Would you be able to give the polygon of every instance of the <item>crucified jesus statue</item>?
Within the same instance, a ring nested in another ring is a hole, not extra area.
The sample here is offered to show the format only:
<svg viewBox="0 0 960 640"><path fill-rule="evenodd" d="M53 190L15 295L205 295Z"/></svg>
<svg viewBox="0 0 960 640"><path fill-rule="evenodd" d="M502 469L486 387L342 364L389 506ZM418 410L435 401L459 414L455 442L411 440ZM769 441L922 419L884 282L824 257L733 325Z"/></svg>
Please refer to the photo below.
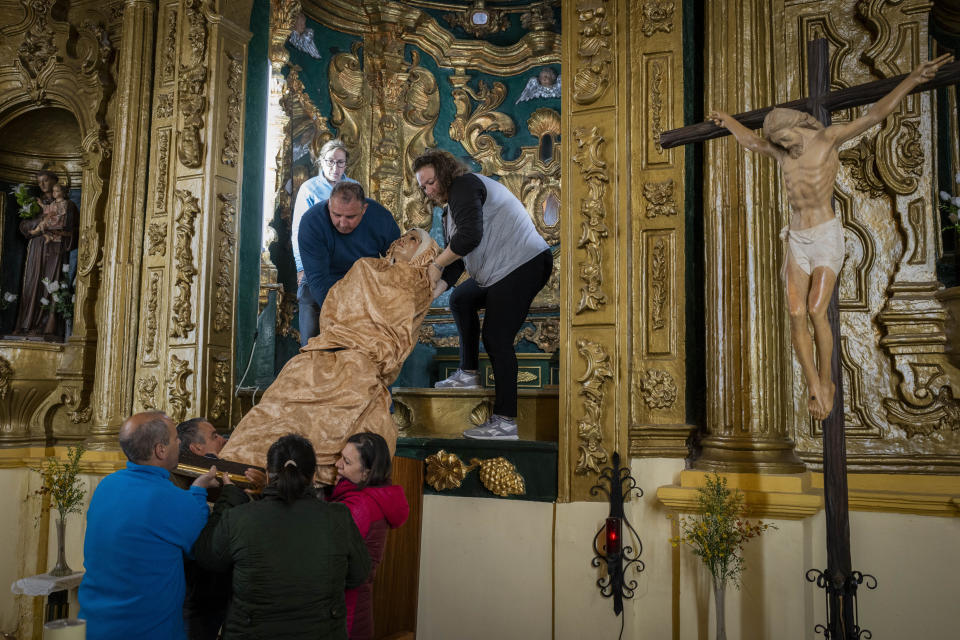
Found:
<svg viewBox="0 0 960 640"><path fill-rule="evenodd" d="M826 127L810 114L790 109L776 108L769 112L763 123L765 138L758 136L723 111L713 111L708 118L716 125L727 128L743 147L776 160L782 168L788 199L792 210L789 225L780 232L786 247L782 270L790 318L792 343L808 386L808 410L813 419L824 420L833 408L835 386L830 369L833 338L826 314L845 255L842 223L833 210L832 195L840 164L838 154L841 145L883 121L915 87L932 79L940 67L952 61L952 55L946 54L922 63L888 94L874 104L866 114L850 122L834 124ZM812 337L807 325L808 316L813 327ZM814 362L814 341L819 365Z"/></svg>

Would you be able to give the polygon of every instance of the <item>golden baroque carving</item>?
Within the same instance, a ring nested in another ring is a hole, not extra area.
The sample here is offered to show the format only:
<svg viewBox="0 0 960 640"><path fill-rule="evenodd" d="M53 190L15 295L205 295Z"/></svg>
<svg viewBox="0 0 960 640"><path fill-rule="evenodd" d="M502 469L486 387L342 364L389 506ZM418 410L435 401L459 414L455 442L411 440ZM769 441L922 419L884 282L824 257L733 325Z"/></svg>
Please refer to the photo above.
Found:
<svg viewBox="0 0 960 640"><path fill-rule="evenodd" d="M186 410L191 407L190 392L186 385L187 378L194 373L189 366L189 362L172 354L168 371L167 385L168 389L168 405L171 409L168 413L173 420L178 423L182 421L186 415Z"/></svg>
<svg viewBox="0 0 960 640"><path fill-rule="evenodd" d="M148 375L138 380L137 385L137 394L139 403L143 411L154 410L158 409L158 403L156 399L156 391L158 384L156 377L152 375Z"/></svg>
<svg viewBox="0 0 960 640"><path fill-rule="evenodd" d="M14 371L9 360L0 354L0 399L5 399L10 390Z"/></svg>
<svg viewBox="0 0 960 640"><path fill-rule="evenodd" d="M54 42L54 32L48 23L53 0L30 0L25 3L28 14L32 18L32 22L25 35L17 51L17 65L21 75L23 87L34 101L38 102L44 99L41 75L49 64L57 58L57 48Z"/></svg>
<svg viewBox="0 0 960 640"><path fill-rule="evenodd" d="M393 401L393 412L391 415L401 437L406 435L408 431L413 425L414 415L410 406L394 398Z"/></svg>
<svg viewBox="0 0 960 640"><path fill-rule="evenodd" d="M587 105L596 101L607 89L610 79L610 66L612 61L611 42L612 29L607 19L605 6L593 8L578 8L579 36L577 47L578 62L576 68L573 89L573 99L578 104Z"/></svg>
<svg viewBox="0 0 960 640"><path fill-rule="evenodd" d="M295 25L296 18L301 12L301 0L272 0L270 4L270 42L269 57L276 70L289 61L289 53L284 45Z"/></svg>
<svg viewBox="0 0 960 640"><path fill-rule="evenodd" d="M648 0L642 4L641 15L641 29L645 36L649 37L658 32L672 33L673 22L674 2L667 0Z"/></svg>
<svg viewBox="0 0 960 640"><path fill-rule="evenodd" d="M237 162L239 151L239 126L242 107L243 91L243 65L240 54L228 51L229 67L227 82L227 87L230 92L227 104L227 121L224 133L224 146L221 152L221 160L222 164L233 167Z"/></svg>
<svg viewBox="0 0 960 640"><path fill-rule="evenodd" d="M444 13L444 18L452 28L459 27L476 38L483 39L490 35L507 30L509 26L509 19L503 11L485 8L482 9L487 19L480 24L473 22L473 16L475 12L472 6L456 13Z"/></svg>
<svg viewBox="0 0 960 640"><path fill-rule="evenodd" d="M168 187L170 140L171 131L168 129L163 129L158 132L157 173L156 189L154 214L162 213L166 211Z"/></svg>
<svg viewBox="0 0 960 640"><path fill-rule="evenodd" d="M578 420L577 425L579 454L575 472L579 474L585 474L591 471L599 475L599 465L607 461L608 455L602 444L602 416L605 393L604 386L607 380L612 379L614 374L609 357L602 344L582 338L577 341L578 352L586 361L586 371L577 381L582 386L577 394L583 397L583 417Z"/></svg>
<svg viewBox="0 0 960 640"><path fill-rule="evenodd" d="M148 234L149 244L148 255L152 256L156 255L165 256L167 231L167 224L164 222L159 222L155 223L150 223L148 227Z"/></svg>
<svg viewBox="0 0 960 640"><path fill-rule="evenodd" d="M293 117L294 107L294 99L311 122L314 133L310 144L311 158L318 158L321 146L333 138L327 119L313 103L306 91L305 87L299 76L300 67L290 64L284 91L284 96L281 102L289 115ZM293 128L297 128L295 123Z"/></svg>
<svg viewBox="0 0 960 640"><path fill-rule="evenodd" d="M493 412L493 406L491 402L484 400L476 405L471 411L469 417L469 422L475 426L479 426L488 421Z"/></svg>
<svg viewBox="0 0 960 640"><path fill-rule="evenodd" d="M162 74L162 82L171 82L174 78L176 67L177 45L177 25L178 13L176 8L171 8L168 13L167 22L167 31L165 39L165 45L163 49Z"/></svg>
<svg viewBox="0 0 960 640"><path fill-rule="evenodd" d="M511 495L525 495L525 482L512 463L501 456L487 460L471 459L471 468L480 467L479 475L482 485L496 495L503 497Z"/></svg>
<svg viewBox="0 0 960 640"><path fill-rule="evenodd" d="M929 436L936 431L960 431L960 404L948 381L937 389L935 383L945 377L944 368L939 363L909 363L914 388L905 392L906 384L900 384L900 399L884 398L883 403L890 423L898 426L904 430L908 438L919 436Z"/></svg>
<svg viewBox="0 0 960 640"><path fill-rule="evenodd" d="M924 160L923 147L918 120L903 120L901 124L901 133L897 140L896 147L897 166L907 174L919 177ZM904 194L912 193L915 189L916 181L913 181L914 187Z"/></svg>
<svg viewBox="0 0 960 640"><path fill-rule="evenodd" d="M189 190L176 189L175 194L180 203L180 209L176 219L175 245L174 256L176 263L175 279L177 291L173 304L173 319L170 336L184 338L196 327L191 318L192 312L191 293L193 280L198 272L194 264L192 244L194 234L195 220L200 213L199 201Z"/></svg>
<svg viewBox="0 0 960 640"><path fill-rule="evenodd" d="M491 87L484 80L479 79L476 90L466 85L451 92L457 115L451 123L449 133L451 139L461 142L469 153L489 172L493 168L493 159L499 159L499 146L486 131L497 131L506 136L513 136L517 128L509 115L495 110L505 99L507 92L506 84L495 81ZM474 110L471 98L479 103Z"/></svg>
<svg viewBox="0 0 960 640"><path fill-rule="evenodd" d="M498 496L521 495L525 494L525 482L512 463L502 457L485 460L473 458L470 465L465 465L457 455L441 449L425 459L426 467L426 483L435 490L440 491L459 488L468 473L479 467L479 479L485 488Z"/></svg>
<svg viewBox="0 0 960 640"><path fill-rule="evenodd" d="M581 199L580 212L584 219L581 223L581 234L576 247L586 250L586 260L579 263L579 278L585 283L581 288L581 297L576 309L577 315L587 310L595 311L608 301L602 289L603 282L602 269L602 240L610 234L604 221L606 212L603 200L606 186L609 181L606 162L601 158L601 145L605 142L597 127L591 127L589 131L581 126L573 132L578 150L573 159L580 167L581 174L588 187L588 193L586 198Z"/></svg>
<svg viewBox="0 0 960 640"><path fill-rule="evenodd" d="M663 64L658 60L653 63L652 68L653 72L652 76L651 87L650 115L651 119L651 134L654 145L658 153L663 153L663 149L660 143L660 136L663 131L664 107L663 94L664 76L665 74Z"/></svg>
<svg viewBox="0 0 960 640"><path fill-rule="evenodd" d="M651 290L650 294L651 324L654 330L664 329L665 325L665 313L668 291L668 267L667 246L663 238L658 238L653 247L651 259L651 272L650 276Z"/></svg>
<svg viewBox="0 0 960 640"><path fill-rule="evenodd" d="M212 388L213 402L210 411L210 420L218 420L225 415L228 407L230 366L228 358L223 356L213 356L214 362Z"/></svg>
<svg viewBox="0 0 960 640"><path fill-rule="evenodd" d="M162 274L158 271L151 271L149 279L147 309L147 314L145 326L146 331L145 360L156 361L157 343L159 323L158 314Z"/></svg>
<svg viewBox="0 0 960 640"><path fill-rule="evenodd" d="M673 378L669 372L656 369L646 370L645 376L641 381L641 389L643 398L650 409L666 409L672 407L676 401L678 389Z"/></svg>
<svg viewBox="0 0 960 640"><path fill-rule="evenodd" d="M100 260L101 244L101 239L94 225L87 225L80 231L80 242L78 254L78 275L88 277L98 265Z"/></svg>
<svg viewBox="0 0 960 640"><path fill-rule="evenodd" d="M292 323L294 315L298 310L298 301L295 293L290 293L284 289L278 302L278 311L276 323L276 332L278 336L287 337L299 343L301 340L301 335L298 329L293 327Z"/></svg>
<svg viewBox="0 0 960 640"><path fill-rule="evenodd" d="M856 189L867 194L874 198L881 197L885 192L885 184L879 174L876 166L877 158L875 149L876 137L864 136L859 139L856 145L844 150L840 151L839 156L840 161L847 169Z"/></svg>
<svg viewBox="0 0 960 640"><path fill-rule="evenodd" d="M559 318L555 317L552 317L541 320L532 320L533 327L526 327L519 334L517 340L521 339L525 339L537 345L538 348L547 353L553 353L557 351L559 347L560 335L560 327Z"/></svg>
<svg viewBox="0 0 960 640"><path fill-rule="evenodd" d="M456 334L447 336L437 336L434 325L430 324L422 324L419 330L418 341L423 344L427 344L436 347L459 347L459 335Z"/></svg>
<svg viewBox="0 0 960 640"><path fill-rule="evenodd" d="M651 182L643 184L643 196L647 202L646 211L646 216L648 219L660 216L668 217L677 215L676 201L674 199L674 192L675 184L673 178L662 182Z"/></svg>
<svg viewBox="0 0 960 640"><path fill-rule="evenodd" d="M200 131L204 125L203 116L206 107L205 86L207 75L207 36L206 19L202 11L202 0L186 0L187 18L189 24L188 35L192 58L189 65L181 64L178 84L179 106L183 120L178 143L178 156L184 167L197 168L201 166L203 154L203 144Z"/></svg>
<svg viewBox="0 0 960 640"><path fill-rule="evenodd" d="M173 95L169 93L165 93L157 95L157 105L155 113L156 118L161 119L170 118L173 114Z"/></svg>
<svg viewBox="0 0 960 640"><path fill-rule="evenodd" d="M457 455L441 449L425 459L426 467L426 483L437 491L459 488L470 469L464 465Z"/></svg>
<svg viewBox="0 0 960 640"><path fill-rule="evenodd" d="M233 282L232 278L236 240L235 235L236 221L236 195L232 193L219 193L217 196L220 201L219 229L222 235L218 242L217 255L217 269L215 299L214 330L220 332L230 328L232 324L233 294Z"/></svg>

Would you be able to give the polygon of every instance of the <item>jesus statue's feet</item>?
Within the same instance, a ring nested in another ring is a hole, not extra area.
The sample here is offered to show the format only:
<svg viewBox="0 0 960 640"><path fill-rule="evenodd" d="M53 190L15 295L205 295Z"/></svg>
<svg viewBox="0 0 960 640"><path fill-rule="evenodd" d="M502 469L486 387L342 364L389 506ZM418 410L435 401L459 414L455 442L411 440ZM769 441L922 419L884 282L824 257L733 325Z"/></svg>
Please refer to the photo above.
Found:
<svg viewBox="0 0 960 640"><path fill-rule="evenodd" d="M835 385L832 381L828 381L826 385L818 382L808 386L810 395L808 402L808 410L811 416L817 420L822 420L826 418L832 410L834 401Z"/></svg>

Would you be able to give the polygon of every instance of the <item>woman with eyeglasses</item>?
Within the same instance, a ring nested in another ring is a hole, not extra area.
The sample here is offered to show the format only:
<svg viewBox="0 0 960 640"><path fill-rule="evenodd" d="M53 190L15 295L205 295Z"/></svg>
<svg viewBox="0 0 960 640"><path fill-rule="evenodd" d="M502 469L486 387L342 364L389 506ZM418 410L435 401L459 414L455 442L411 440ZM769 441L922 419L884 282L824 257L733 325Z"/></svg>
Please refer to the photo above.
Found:
<svg viewBox="0 0 960 640"><path fill-rule="evenodd" d="M345 175L349 152L341 139L332 139L325 143L321 148L317 158L318 175L305 181L298 191L293 212L291 238L297 274L300 329L303 344L315 331L319 308L304 279L304 272L299 245L299 229L303 214L313 206L328 199L335 184L341 181L357 182Z"/></svg>

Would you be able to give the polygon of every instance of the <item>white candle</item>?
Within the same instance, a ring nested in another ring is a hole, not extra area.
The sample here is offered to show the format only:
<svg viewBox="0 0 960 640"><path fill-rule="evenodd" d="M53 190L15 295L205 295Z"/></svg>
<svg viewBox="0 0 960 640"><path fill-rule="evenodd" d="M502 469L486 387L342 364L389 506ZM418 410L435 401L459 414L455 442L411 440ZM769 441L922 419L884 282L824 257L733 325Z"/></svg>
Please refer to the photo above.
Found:
<svg viewBox="0 0 960 640"><path fill-rule="evenodd" d="M44 623L43 640L86 640L85 621L77 619L60 619Z"/></svg>

